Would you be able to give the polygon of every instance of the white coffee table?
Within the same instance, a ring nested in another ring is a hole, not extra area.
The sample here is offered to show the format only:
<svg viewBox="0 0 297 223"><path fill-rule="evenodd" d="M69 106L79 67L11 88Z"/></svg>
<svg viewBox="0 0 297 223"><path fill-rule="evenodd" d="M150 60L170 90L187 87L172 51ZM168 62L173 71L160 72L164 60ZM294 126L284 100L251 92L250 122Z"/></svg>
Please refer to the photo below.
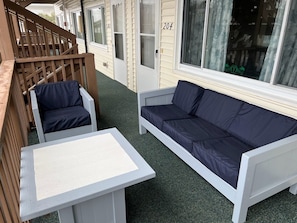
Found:
<svg viewBox="0 0 297 223"><path fill-rule="evenodd" d="M125 188L138 183L155 177L154 171L123 136L115 127L110 129L30 146L22 148L21 155L20 190L20 214L22 222L28 220L50 213L58 210L60 223L97 223L118 222L122 223L126 222L125 196Z"/></svg>

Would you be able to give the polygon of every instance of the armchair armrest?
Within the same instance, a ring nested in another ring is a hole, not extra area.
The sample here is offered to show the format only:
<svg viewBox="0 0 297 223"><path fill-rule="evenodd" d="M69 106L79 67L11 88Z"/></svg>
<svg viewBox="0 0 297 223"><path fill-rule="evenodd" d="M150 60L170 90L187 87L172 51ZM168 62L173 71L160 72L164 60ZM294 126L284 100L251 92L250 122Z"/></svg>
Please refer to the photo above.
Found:
<svg viewBox="0 0 297 223"><path fill-rule="evenodd" d="M36 127L36 129L38 134L38 138L40 143L45 142L45 138L42 125L39 109L38 105L37 100L36 94L34 90L31 90L30 93L31 102L32 106L33 115Z"/></svg>
<svg viewBox="0 0 297 223"><path fill-rule="evenodd" d="M82 87L79 88L81 94L84 108L89 112L91 119L92 127L92 131L97 131L97 123L95 107L94 100L86 90Z"/></svg>

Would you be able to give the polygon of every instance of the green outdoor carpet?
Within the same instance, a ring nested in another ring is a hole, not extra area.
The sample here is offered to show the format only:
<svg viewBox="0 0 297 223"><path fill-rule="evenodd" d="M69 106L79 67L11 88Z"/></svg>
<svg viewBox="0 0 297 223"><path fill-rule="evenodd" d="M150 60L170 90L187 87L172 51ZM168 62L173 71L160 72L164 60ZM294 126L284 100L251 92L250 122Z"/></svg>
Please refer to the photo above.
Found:
<svg viewBox="0 0 297 223"><path fill-rule="evenodd" d="M160 142L149 133L143 135L139 135L138 130L137 105L137 94L129 90L124 86L117 82L97 72L97 77L101 115L98 121L98 130L112 127L116 127L127 139L144 158L156 172L156 178L141 183L127 188L126 192L127 223L197 223L201 222L210 223L215 222L220 223L231 222L233 208L233 204L216 190L182 161ZM278 194L249 208L247 222L264 223L297 223L297 198L286 190ZM59 223L58 217L56 212L32 220L32 223ZM31 144L38 142L36 132L30 133L30 140Z"/></svg>

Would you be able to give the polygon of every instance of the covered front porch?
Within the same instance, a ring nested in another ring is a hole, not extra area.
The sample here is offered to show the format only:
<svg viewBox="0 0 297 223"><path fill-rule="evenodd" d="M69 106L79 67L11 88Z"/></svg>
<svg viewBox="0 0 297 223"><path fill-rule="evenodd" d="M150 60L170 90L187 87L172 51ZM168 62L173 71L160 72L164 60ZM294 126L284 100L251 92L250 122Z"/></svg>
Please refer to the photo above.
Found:
<svg viewBox="0 0 297 223"><path fill-rule="evenodd" d="M126 192L127 214L127 221L147 223L156 222L229 222L232 214L233 205L151 135L147 134L142 136L138 135L137 105L136 94L117 82L96 71L92 64L93 59L91 54L67 56L67 63L73 63L73 68L89 62L91 63L89 74L93 73L95 78L91 82L92 89L99 92L98 97L98 103L100 100L100 118L98 112L98 130L115 127L120 131L154 169L158 176L153 180L130 187ZM0 214L0 222L21 222L19 215L19 180L20 148L26 145L38 143L36 132L30 125L31 120L24 99L24 92L17 77L18 68L29 70L37 64L46 64L51 66L52 61L62 64L66 61L64 55L55 55L51 59L38 57L30 61L26 59L15 59L13 44L7 44L10 40L9 31L1 32L8 23L1 24L0 40L1 65L0 72L0 96L1 100L0 119L1 126L0 159L0 172L1 180L0 199L1 203ZM297 210L296 199L288 191L284 191L252 207L249 213L248 222L295 222ZM56 211L48 215L32 220L33 223L58 223ZM0 13L1 22L6 20L5 13ZM48 73L43 69L39 69L39 74ZM0 11L4 10L3 2L1 2ZM49 72L51 78L55 72ZM28 91L31 85L24 89ZM62 49L58 43L56 47ZM24 44L22 50L26 48ZM63 74L62 68L60 74ZM67 73L65 68L64 73ZM36 75L31 80L37 77Z"/></svg>
<svg viewBox="0 0 297 223"><path fill-rule="evenodd" d="M208 183L203 179L159 141L150 134L139 135L138 129L137 108L137 94L116 81L109 78L97 71L98 88L100 91L99 99L101 108L101 112L98 129L101 130L113 127L117 128L156 172L156 176L154 179L126 188L126 202L127 222L132 223L147 223L158 222L167 223L176 222L180 223L199 222L231 222L233 204L229 201ZM293 222L296 217L297 210L296 203L296 197L286 190L256 205L249 209L247 222L259 223L266 222ZM58 214L55 212L33 220L32 223L58 223ZM29 143L38 143L36 134L34 131L29 134Z"/></svg>

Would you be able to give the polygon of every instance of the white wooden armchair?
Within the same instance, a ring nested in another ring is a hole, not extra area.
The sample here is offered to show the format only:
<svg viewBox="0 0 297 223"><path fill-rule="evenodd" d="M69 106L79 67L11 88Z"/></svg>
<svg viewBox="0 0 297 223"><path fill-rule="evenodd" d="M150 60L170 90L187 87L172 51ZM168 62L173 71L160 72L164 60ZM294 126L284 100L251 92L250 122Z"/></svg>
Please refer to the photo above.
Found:
<svg viewBox="0 0 297 223"><path fill-rule="evenodd" d="M33 114L36 126L38 137L40 143L86 133L97 131L97 125L95 108L93 99L83 87L80 87L77 81L61 81L63 82L50 83L38 85L32 90L30 92Z"/></svg>

